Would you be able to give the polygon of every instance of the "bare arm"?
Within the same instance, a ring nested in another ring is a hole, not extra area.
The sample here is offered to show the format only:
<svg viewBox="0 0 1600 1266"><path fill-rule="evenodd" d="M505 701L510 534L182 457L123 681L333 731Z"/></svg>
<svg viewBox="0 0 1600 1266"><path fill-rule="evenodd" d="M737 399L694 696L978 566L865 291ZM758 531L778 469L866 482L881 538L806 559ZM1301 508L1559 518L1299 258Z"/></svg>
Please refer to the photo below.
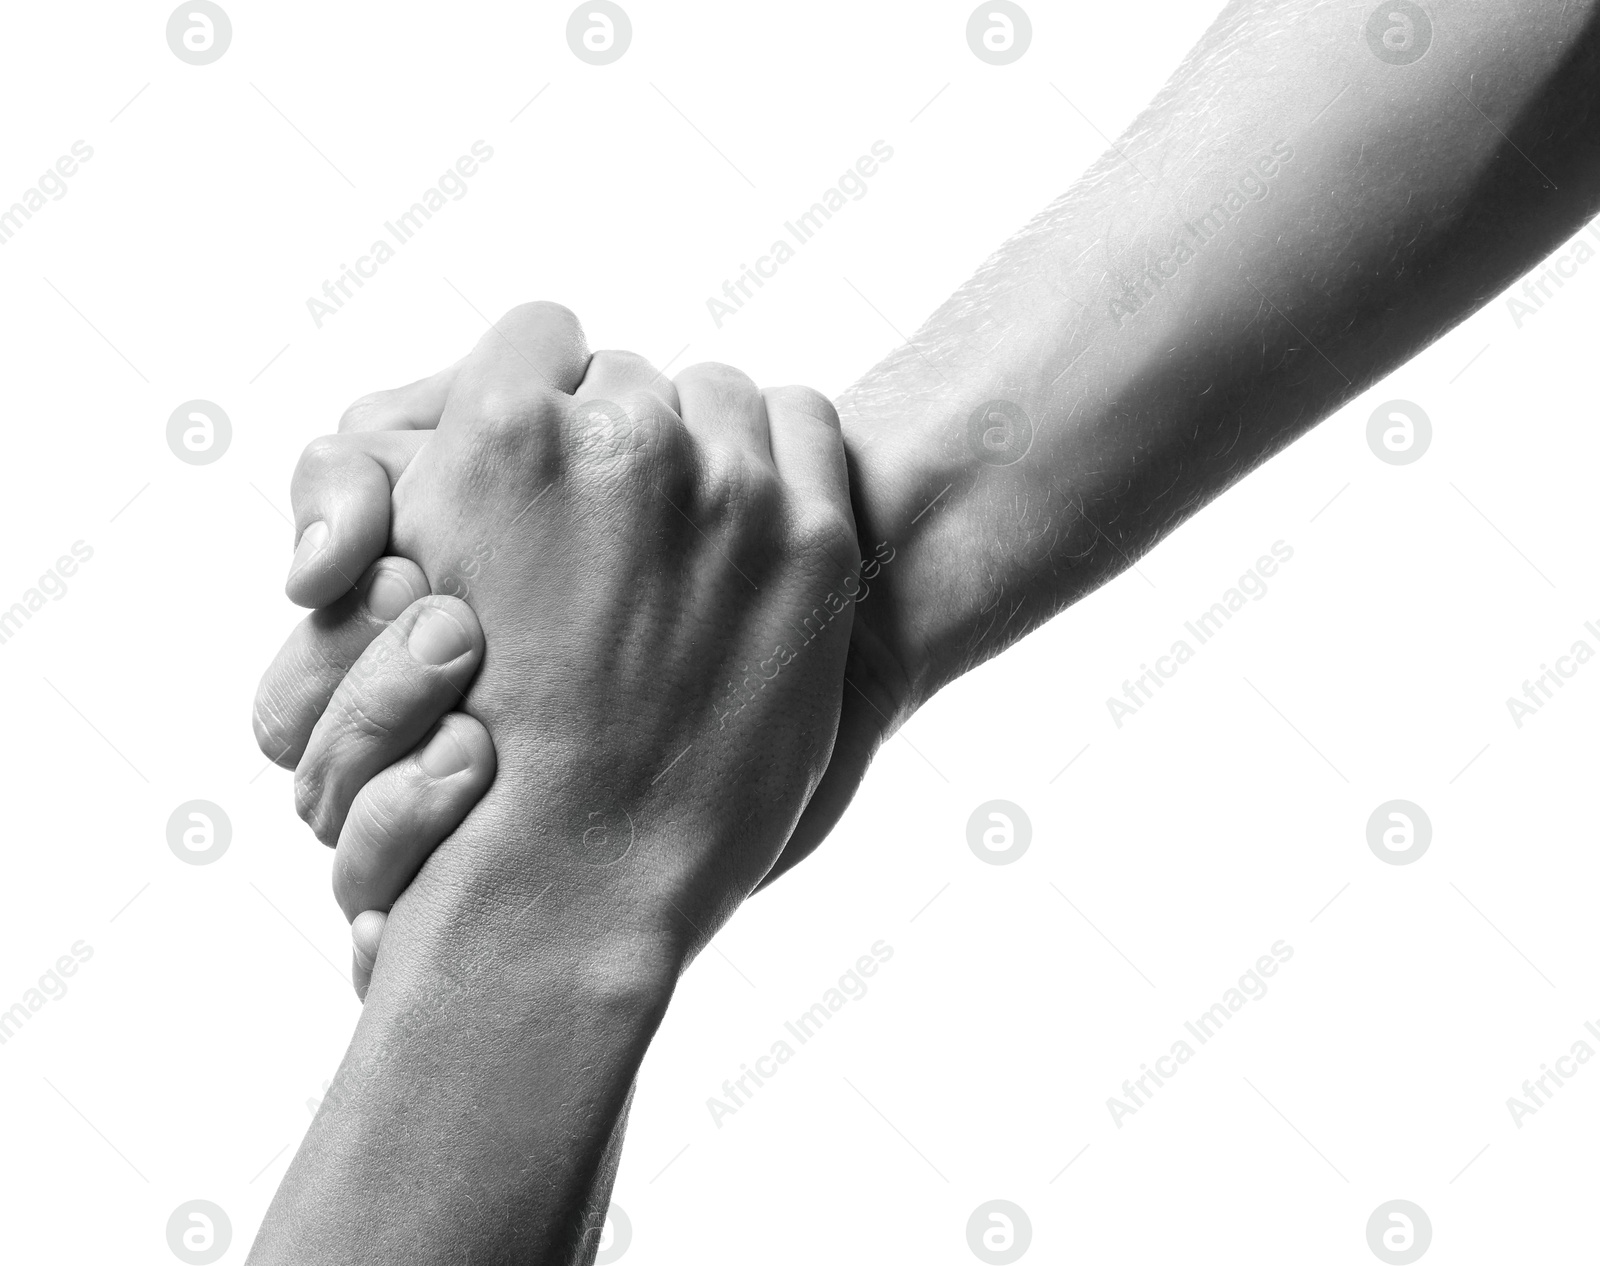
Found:
<svg viewBox="0 0 1600 1266"><path fill-rule="evenodd" d="M891 601L864 603L859 614L902 654L916 703L1120 570L1215 495L1482 305L1600 209L1600 5L1521 5L1489 0L1440 0L1428 53L1408 66L1375 57L1351 5L1306 0L1235 0L1111 153L999 251L913 337L862 378L838 402L853 460L861 540L894 540L898 556L881 581ZM1015 404L1031 425L1031 446L1011 464L986 464L968 441L972 412L994 399Z"/></svg>
<svg viewBox="0 0 1600 1266"><path fill-rule="evenodd" d="M1320 0L1234 0L1113 150L999 251L914 335L840 397L861 542L892 541L896 554L858 610L846 711L833 770L783 863L791 864L821 840L849 799L877 741L940 688L1102 584L1217 494L1489 300L1600 209L1600 5L1438 0L1427 53L1408 65L1379 59L1363 30L1369 8Z"/></svg>
<svg viewBox="0 0 1600 1266"><path fill-rule="evenodd" d="M886 540L895 552L856 611L851 677L832 767L782 865L816 844L844 808L880 736L948 682L1103 582L1218 492L1479 306L1576 228L1600 201L1597 4L1544 5L1536 12L1474 0L1437 0L1431 49L1410 66L1379 60L1363 37L1360 12L1310 0L1243 0L1230 6L1118 148L988 262L915 336L842 398L858 537L865 554ZM276 1223L288 1236L298 1194L321 1203L327 1228L345 1211L308 1179L315 1172L383 1173L389 1139L404 1137L405 1115L386 1081L428 1083L425 1067L487 1052L491 1069L536 1099L568 1105L588 1140L544 1153L548 1168L506 1184L491 1140L464 1149L490 1199L541 1190L569 1212L581 1205L603 1155L665 995L594 995L570 987L523 996L491 974L482 992L455 993L447 975L417 992L461 998L459 1014L440 1015L427 1045L383 998L358 1037L337 1165L322 1157L299 1168ZM569 1040L596 1054L588 1091L543 1078L495 1035L506 996L561 1050ZM413 921L446 962L482 932ZM481 1229L485 1253L530 1233L510 1220ZM421 1118L466 1128L473 1114L461 1103L425 1107ZM532 1116L505 1118L523 1155L537 1132ZM516 963L530 962L513 926L493 934ZM368 1041L393 1054L395 1073L361 1058ZM354 1074L371 1066L374 1080L365 1092Z"/></svg>
<svg viewBox="0 0 1600 1266"><path fill-rule="evenodd" d="M579 1262L593 1259L634 1077L679 973L773 864L827 762L835 730L851 614L807 628L809 604L856 576L843 440L830 404L804 387L764 391L727 366L696 365L668 382L638 356L588 352L575 317L551 304L516 308L480 341L451 389L438 430L395 488L394 540L438 592L405 610L373 643L309 742L296 774L300 809L335 852L336 887L343 891L413 814L437 793L421 769L394 782L387 806L375 806L343 773L396 736L392 711L371 707L367 688L387 673L425 683L409 666L454 662L469 646L465 595L483 630L483 667L449 731L498 754L490 788L393 906L361 1021L331 1089L265 1218L251 1261L278 1264Z"/></svg>
<svg viewBox="0 0 1600 1266"><path fill-rule="evenodd" d="M839 398L870 600L857 605L842 719L831 766L773 875L816 848L844 811L880 742L940 688L1102 584L1226 487L1484 304L1600 209L1600 0L1524 5L1502 0L1433 0L1431 25L1389 18L1403 3L1354 7L1339 0L1234 0L1110 153L996 253L916 333ZM332 543L289 584L308 606L332 601L373 559L385 540L387 480L370 465L325 473L306 505L333 525ZM267 753L290 765L351 658L334 637L312 628L317 655L292 655L264 679L258 729ZM360 432L433 427L453 368L406 388L367 397L345 419Z"/></svg>

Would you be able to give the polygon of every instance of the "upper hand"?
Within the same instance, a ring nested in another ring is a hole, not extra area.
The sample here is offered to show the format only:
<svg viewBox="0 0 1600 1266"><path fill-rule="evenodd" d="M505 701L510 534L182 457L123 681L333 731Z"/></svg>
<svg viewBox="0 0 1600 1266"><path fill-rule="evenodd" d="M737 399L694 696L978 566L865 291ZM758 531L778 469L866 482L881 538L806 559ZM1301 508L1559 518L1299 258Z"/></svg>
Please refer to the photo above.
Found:
<svg viewBox="0 0 1600 1266"><path fill-rule="evenodd" d="M667 884L692 904L704 886L687 878L709 865L724 896L700 912L710 926L768 871L825 766L839 700L852 597L861 593L838 427L827 401L803 388L758 394L742 374L701 366L669 384L637 357L605 352L589 359L570 313L542 304L510 313L467 361L425 382L356 407L345 422L411 425L435 409L443 420L437 435L365 433L318 443L296 473L296 519L332 527L319 552L302 548L290 593L319 602L392 535L397 551L421 561L427 581L399 558L380 561L381 585L364 576L336 618L312 615L263 682L257 730L268 753L299 761L302 810L341 854L335 876L349 914L391 902L429 848L471 807L464 793L484 787L494 754L466 715L446 719L469 740L463 790L414 804L426 779L413 767L375 780L386 811L351 812L356 789L431 724L475 670L483 643L466 603L433 596L463 629L462 655L438 670L397 652L412 610L376 641L343 685L336 680L403 595L428 587L465 598L490 628L491 659L469 709L489 723L504 757L513 735L562 767L607 755L606 804L582 810L577 851L616 832L665 794L681 819L682 794L718 805L705 819L704 856ZM584 678L581 665L619 643L647 656L639 682L667 692L648 725L642 684L623 690L616 669ZM372 822L391 832L409 819L412 842L398 880L373 873ZM580 679L587 729L563 729ZM691 683L648 655L678 656L699 675ZM627 762L607 744L620 727L635 741ZM503 798L512 805L538 781L527 776ZM384 611L370 612L372 591L394 596ZM335 705L311 728L336 686Z"/></svg>

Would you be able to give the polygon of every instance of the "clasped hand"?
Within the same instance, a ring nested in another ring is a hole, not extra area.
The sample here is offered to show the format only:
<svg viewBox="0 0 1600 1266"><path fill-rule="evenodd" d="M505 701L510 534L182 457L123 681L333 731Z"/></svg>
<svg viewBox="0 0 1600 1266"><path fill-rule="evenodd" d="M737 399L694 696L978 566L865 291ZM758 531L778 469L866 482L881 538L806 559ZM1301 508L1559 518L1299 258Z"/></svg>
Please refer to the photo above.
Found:
<svg viewBox="0 0 1600 1266"><path fill-rule="evenodd" d="M295 771L296 806L321 841L335 847L334 893L357 929L356 981L364 993L386 912L410 886L420 953L443 949L444 929L540 900L542 948L640 971L675 973L772 868L828 765L840 714L853 608L864 582L838 419L827 399L806 388L761 389L727 366L697 365L669 381L637 355L587 351L576 318L555 304L529 304L509 312L463 361L428 380L354 405L340 431L306 449L292 486L300 540L288 592L314 611L287 642L260 685L254 725L264 752Z"/></svg>

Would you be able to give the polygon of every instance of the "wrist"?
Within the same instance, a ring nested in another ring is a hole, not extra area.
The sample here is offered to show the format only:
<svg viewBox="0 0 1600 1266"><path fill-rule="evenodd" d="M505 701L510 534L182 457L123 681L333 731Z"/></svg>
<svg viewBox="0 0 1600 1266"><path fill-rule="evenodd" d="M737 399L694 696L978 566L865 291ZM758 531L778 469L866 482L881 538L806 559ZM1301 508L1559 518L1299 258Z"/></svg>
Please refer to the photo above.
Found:
<svg viewBox="0 0 1600 1266"><path fill-rule="evenodd" d="M898 683L891 693L895 726L985 655L977 644L1004 596L1019 596L1021 575L1065 535L1064 501L1054 488L1041 486L1040 462L1023 460L1044 418L1033 397L1003 387L1004 374L953 371L943 376L901 354L873 370L838 402L850 465L852 497L863 558L891 554L871 583L871 598L856 606L853 645L879 681ZM1019 406L1034 416L1020 425L992 407L998 401Z"/></svg>
<svg viewBox="0 0 1600 1266"><path fill-rule="evenodd" d="M302 1266L407 1261L421 1266L501 1257L511 1244L528 1260L575 1260L592 1194L607 1181L609 1151L623 1118L634 1079L671 995L677 965L672 944L604 928L585 936L562 918L553 884L540 901L471 887L432 863L390 914L373 983L350 1049L263 1226L251 1262Z"/></svg>
<svg viewBox="0 0 1600 1266"><path fill-rule="evenodd" d="M471 857L453 857L442 851L396 905L386 926L379 969L384 984L407 1008L445 998L470 998L487 990L512 1009L528 1016L558 999L564 1008L613 1016L619 1025L652 1033L691 951L667 901L647 891L649 883L618 884L619 875L594 875L580 862L563 858L550 875L510 876Z"/></svg>
<svg viewBox="0 0 1600 1266"><path fill-rule="evenodd" d="M837 402L843 428L865 596L854 605L849 678L866 692L875 711L882 714L885 733L890 733L935 692L934 650L938 640L932 617L937 610L924 569L937 518L966 476L942 449L936 419L945 411L942 401L921 397L913 417L903 401L873 381L883 375L879 369Z"/></svg>

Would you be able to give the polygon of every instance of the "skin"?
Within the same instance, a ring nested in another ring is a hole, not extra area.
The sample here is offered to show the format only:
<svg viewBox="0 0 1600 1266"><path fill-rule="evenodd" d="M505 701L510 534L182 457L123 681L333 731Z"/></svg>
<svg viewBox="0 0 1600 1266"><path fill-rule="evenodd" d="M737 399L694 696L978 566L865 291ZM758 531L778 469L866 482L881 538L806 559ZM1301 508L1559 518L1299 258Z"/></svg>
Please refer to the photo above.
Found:
<svg viewBox="0 0 1600 1266"><path fill-rule="evenodd" d="M768 879L815 848L847 804L878 744L938 689L1104 582L1218 493L1475 310L1577 230L1600 206L1600 9L1592 2L1526 8L1476 0L1434 3L1433 44L1421 61L1397 66L1375 57L1361 31L1367 14L1336 2L1246 0L1229 6L1158 97L1107 156L982 267L919 331L840 398L856 535L866 554L881 540L894 550L854 614L839 727L829 767ZM320 552L303 548L289 593L309 605L334 601L390 541L387 468L402 444L421 445L456 370L365 400L346 418L346 469L307 481L296 503L301 529L318 518L331 526ZM263 692L301 701L282 715L318 714L351 660L330 650L293 683L270 676ZM1027 430L992 415L973 440L969 421L981 404L1000 400L1021 411ZM1233 189L1238 206L1198 235L1188 231ZM277 719L268 738L292 750L304 724ZM401 891L415 864L395 865L374 890ZM416 831L444 839L448 814L420 814ZM621 1117L600 1115L586 1127L610 1142ZM411 802L396 788L386 812L405 821ZM389 682L380 672L366 681L375 707ZM360 929L370 950L380 929L372 918ZM360 638L335 621L347 647Z"/></svg>
<svg viewBox="0 0 1600 1266"><path fill-rule="evenodd" d="M568 1260L592 1251L600 1228L585 1213L605 1204L632 1080L680 972L772 866L827 765L837 724L851 612L808 629L805 617L822 595L854 581L857 564L842 440L831 404L804 387L762 391L727 366L697 365L667 384L639 358L589 357L575 319L557 305L529 304L507 314L465 362L445 402L436 435L394 484L390 534L434 586L472 599L438 596L410 605L374 639L307 741L296 780L300 810L323 839L336 842L342 884L361 869L346 858L368 771L380 770L382 744L415 742L407 712L356 703L370 669L424 710L467 696L417 758L451 782L476 768L470 744L492 740L499 775L392 910L382 960L347 1056L267 1215L251 1261L310 1263Z"/></svg>

